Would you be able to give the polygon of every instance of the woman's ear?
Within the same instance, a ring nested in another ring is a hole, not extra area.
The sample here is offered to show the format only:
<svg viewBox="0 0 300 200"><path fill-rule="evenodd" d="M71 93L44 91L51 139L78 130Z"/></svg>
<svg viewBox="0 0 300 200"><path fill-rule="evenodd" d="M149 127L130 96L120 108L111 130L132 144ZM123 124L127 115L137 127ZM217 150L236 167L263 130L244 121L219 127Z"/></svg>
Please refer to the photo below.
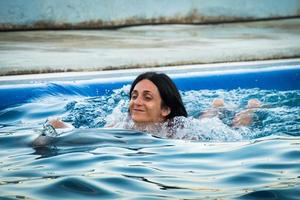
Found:
<svg viewBox="0 0 300 200"><path fill-rule="evenodd" d="M171 112L171 111L170 107L166 106L162 108L162 113L160 114L164 117L168 116Z"/></svg>

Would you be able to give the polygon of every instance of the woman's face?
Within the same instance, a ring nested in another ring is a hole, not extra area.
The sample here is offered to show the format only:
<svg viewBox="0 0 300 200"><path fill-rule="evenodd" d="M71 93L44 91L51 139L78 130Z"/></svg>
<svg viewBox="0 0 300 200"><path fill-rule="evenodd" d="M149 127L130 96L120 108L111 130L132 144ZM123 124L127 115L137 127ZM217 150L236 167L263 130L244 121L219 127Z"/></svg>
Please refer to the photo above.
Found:
<svg viewBox="0 0 300 200"><path fill-rule="evenodd" d="M157 87L149 80L145 79L137 83L134 88L131 94L131 97L129 105L129 109L132 120L137 123L148 123L163 122L168 114L170 113L170 109L168 108L162 108L161 105L162 100Z"/></svg>

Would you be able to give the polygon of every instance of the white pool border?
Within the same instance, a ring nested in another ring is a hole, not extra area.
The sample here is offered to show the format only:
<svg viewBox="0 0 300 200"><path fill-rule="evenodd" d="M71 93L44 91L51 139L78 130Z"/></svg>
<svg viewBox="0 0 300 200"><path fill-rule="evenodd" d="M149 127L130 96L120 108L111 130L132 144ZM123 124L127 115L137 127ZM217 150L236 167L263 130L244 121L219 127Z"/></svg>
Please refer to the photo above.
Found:
<svg viewBox="0 0 300 200"><path fill-rule="evenodd" d="M139 74L148 71L165 72L173 78L183 77L204 76L214 75L231 74L246 73L257 72L274 71L288 69L296 69L300 68L300 58L295 59L270 60L264 61L236 62L224 63L191 65L187 65L167 67L148 68L126 69L103 71L72 72L36 74L5 76L0 76L0 86L7 85L30 84L34 84L52 82L96 82L124 81L131 80Z"/></svg>

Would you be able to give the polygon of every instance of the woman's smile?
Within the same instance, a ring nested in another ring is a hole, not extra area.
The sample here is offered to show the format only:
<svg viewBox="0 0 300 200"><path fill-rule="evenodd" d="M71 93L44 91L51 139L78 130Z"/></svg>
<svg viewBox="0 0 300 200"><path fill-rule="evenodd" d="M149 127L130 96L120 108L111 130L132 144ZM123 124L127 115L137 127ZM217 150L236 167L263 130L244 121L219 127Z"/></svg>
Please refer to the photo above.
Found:
<svg viewBox="0 0 300 200"><path fill-rule="evenodd" d="M132 111L135 112L145 112L145 110L135 108L134 107Z"/></svg>

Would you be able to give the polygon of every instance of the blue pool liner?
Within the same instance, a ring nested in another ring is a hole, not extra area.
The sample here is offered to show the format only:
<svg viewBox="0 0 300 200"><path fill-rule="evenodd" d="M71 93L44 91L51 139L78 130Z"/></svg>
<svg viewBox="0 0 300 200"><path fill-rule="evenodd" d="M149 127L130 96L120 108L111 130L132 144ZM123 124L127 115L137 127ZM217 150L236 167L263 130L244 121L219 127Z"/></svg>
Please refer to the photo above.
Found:
<svg viewBox="0 0 300 200"><path fill-rule="evenodd" d="M269 70L263 71L259 70L255 71L204 74L198 73L190 73L178 75L178 74L173 75L169 74L177 86L179 90L183 91L207 89L212 90L220 89L229 90L241 88L245 89L256 88L270 90L296 90L300 89L300 68L280 69L271 71ZM99 96L110 93L115 89L121 88L125 85L131 84L135 76L124 79L111 79L107 80L99 79L95 79L87 81L61 81L44 83L28 84L19 84L15 85L11 84L4 85L0 85L0 110L4 109L11 106L21 104L45 96L54 95L52 96L62 95L66 96L71 95L77 95L90 97Z"/></svg>

